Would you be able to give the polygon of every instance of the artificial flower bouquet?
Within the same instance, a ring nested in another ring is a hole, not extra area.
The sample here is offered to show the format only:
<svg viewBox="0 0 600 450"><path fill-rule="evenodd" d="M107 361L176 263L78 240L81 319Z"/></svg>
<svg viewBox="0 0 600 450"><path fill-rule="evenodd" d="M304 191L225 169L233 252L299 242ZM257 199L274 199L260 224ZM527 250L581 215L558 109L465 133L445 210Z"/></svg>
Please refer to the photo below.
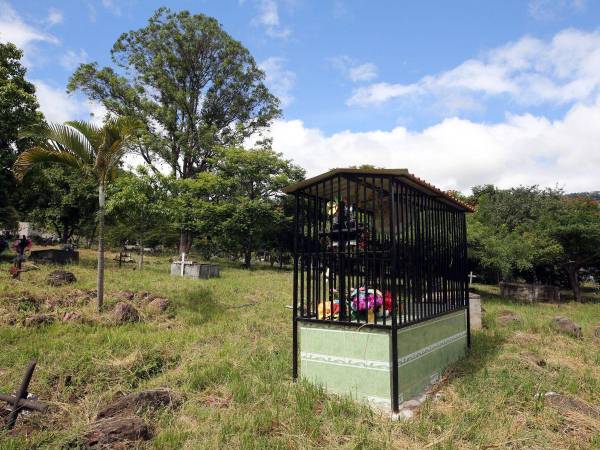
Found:
<svg viewBox="0 0 600 450"><path fill-rule="evenodd" d="M384 296L380 290L369 288L361 287L357 289L353 287L350 291L350 310L349 312L352 320L360 319L367 320L374 323L376 314L380 318L391 313L392 307L392 297L390 291L386 291ZM317 313L317 318L322 320L335 319L339 318L340 306L340 302L337 290L332 289L332 301L326 301L319 303Z"/></svg>
<svg viewBox="0 0 600 450"><path fill-rule="evenodd" d="M368 319L369 322L374 322L375 316L379 317L383 317L384 314L391 312L392 306L392 300L390 291L386 291L384 296L380 290L371 288L360 287L360 288L351 290L350 297L351 301L350 304L352 313L352 319Z"/></svg>

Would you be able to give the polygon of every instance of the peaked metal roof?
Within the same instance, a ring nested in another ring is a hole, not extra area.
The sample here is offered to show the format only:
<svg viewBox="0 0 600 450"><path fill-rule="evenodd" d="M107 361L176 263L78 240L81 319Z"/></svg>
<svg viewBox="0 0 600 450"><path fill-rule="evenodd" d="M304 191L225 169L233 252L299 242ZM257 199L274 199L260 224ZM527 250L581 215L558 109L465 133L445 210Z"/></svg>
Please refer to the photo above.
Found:
<svg viewBox="0 0 600 450"><path fill-rule="evenodd" d="M470 212L474 211L473 207L431 184L412 174L406 169L399 168L397 169L379 169L367 168L363 169L351 168L334 168L329 171L316 176L292 184L284 188L283 192L287 194L291 194L336 175L352 174L365 175L390 175L400 179L401 177L408 184L426 194L432 196L437 197L458 208L465 211Z"/></svg>

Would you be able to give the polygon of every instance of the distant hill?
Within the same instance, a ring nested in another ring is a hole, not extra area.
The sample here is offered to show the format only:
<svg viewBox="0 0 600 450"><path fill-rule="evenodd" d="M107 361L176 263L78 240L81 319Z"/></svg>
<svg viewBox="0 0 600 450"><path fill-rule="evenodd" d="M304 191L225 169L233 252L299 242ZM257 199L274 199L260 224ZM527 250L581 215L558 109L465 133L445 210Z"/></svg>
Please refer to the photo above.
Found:
<svg viewBox="0 0 600 450"><path fill-rule="evenodd" d="M600 191L594 191L590 192L584 192L567 194L567 196L571 197L580 196L594 199L595 200L600 201Z"/></svg>

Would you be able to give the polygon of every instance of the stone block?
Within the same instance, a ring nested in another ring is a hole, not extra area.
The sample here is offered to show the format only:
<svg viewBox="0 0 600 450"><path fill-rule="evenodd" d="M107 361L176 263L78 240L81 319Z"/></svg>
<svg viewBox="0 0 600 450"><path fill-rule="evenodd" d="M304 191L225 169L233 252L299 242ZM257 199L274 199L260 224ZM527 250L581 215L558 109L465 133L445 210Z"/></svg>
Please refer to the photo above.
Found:
<svg viewBox="0 0 600 450"><path fill-rule="evenodd" d="M500 282L500 296L512 298L529 302L550 301L560 302L560 291L558 287L549 285L516 283Z"/></svg>
<svg viewBox="0 0 600 450"><path fill-rule="evenodd" d="M480 295L473 293L469 293L469 304L470 324L471 330L482 330L482 316L481 299Z"/></svg>

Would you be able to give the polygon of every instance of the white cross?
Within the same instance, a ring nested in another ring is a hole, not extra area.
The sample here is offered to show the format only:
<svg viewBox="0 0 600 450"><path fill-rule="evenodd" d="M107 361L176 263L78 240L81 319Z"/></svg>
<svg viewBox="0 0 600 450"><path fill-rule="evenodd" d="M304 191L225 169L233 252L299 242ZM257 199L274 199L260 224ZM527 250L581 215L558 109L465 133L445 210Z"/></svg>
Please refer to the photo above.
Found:
<svg viewBox="0 0 600 450"><path fill-rule="evenodd" d="M469 284L470 286L473 282L473 278L477 278L477 275L474 275L472 271L470 271L469 276Z"/></svg>

